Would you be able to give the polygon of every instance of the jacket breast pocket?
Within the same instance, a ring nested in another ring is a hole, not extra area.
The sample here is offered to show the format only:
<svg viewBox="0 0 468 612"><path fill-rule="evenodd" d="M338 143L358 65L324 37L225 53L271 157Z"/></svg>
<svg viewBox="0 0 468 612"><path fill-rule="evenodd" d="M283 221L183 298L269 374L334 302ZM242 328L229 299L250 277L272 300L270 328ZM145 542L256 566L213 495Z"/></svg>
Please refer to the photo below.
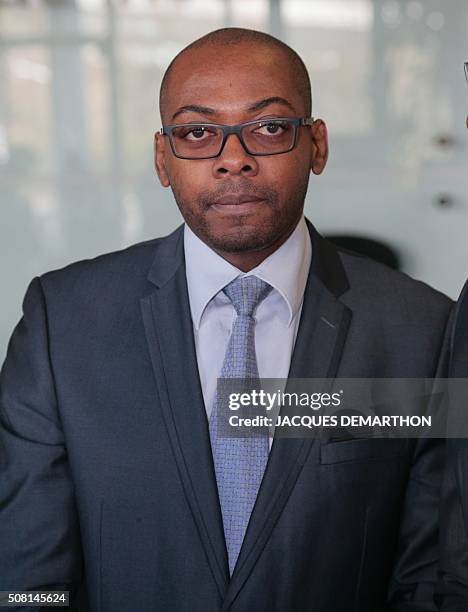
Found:
<svg viewBox="0 0 468 612"><path fill-rule="evenodd" d="M373 461L386 460L397 457L407 455L409 447L409 439L368 438L347 440L322 444L320 448L320 464L329 464L360 461Z"/></svg>

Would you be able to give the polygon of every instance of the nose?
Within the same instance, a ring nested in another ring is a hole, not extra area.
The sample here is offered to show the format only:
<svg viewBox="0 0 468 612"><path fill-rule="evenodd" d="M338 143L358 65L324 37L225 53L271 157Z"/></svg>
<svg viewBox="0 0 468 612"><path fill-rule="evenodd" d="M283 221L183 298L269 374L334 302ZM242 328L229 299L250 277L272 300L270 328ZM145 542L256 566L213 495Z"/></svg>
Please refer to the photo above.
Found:
<svg viewBox="0 0 468 612"><path fill-rule="evenodd" d="M237 175L250 176L255 176L258 172L258 163L255 157L247 153L236 134L230 134L227 139L220 155L214 160L213 171L215 178L221 178L229 175L233 176Z"/></svg>

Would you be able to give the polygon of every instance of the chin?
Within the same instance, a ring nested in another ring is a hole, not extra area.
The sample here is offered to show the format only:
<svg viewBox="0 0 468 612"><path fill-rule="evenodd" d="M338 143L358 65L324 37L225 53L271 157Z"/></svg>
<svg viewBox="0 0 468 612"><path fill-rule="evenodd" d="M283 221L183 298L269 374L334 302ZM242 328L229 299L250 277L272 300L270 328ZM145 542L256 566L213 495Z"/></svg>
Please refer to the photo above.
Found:
<svg viewBox="0 0 468 612"><path fill-rule="evenodd" d="M227 232L211 232L207 237L207 241L208 245L217 250L229 253L256 251L266 248L278 240L280 236L277 232L265 232L265 227L260 228L264 231L259 231L258 226L249 227L241 226Z"/></svg>

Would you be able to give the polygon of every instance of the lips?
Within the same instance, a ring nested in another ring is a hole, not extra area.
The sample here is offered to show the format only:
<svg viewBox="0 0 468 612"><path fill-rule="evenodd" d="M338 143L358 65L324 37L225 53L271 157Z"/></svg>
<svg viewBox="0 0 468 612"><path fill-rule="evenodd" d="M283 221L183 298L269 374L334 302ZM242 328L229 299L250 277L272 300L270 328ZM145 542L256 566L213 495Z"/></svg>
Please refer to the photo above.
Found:
<svg viewBox="0 0 468 612"><path fill-rule="evenodd" d="M216 205L225 206L234 206L249 203L262 202L265 198L257 197L251 194L232 194L221 197L214 202Z"/></svg>

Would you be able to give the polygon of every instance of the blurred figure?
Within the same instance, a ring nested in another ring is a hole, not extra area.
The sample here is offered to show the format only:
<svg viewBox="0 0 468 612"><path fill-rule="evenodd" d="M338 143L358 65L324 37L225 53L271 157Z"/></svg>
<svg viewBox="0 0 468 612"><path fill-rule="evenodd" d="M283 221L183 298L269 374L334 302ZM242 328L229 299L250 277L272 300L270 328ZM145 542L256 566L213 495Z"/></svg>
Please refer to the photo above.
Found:
<svg viewBox="0 0 468 612"><path fill-rule="evenodd" d="M441 610L445 612L464 612L468 610L468 439L457 438L447 440L447 459L442 498L440 536L441 548L439 570L439 582L437 598ZM468 280L460 295L454 315L454 322L451 346L450 378L467 379L466 389L468 386ZM454 410L464 409L465 405L459 405L459 395ZM464 65L466 79L468 84L468 61ZM468 393L466 399L466 416L461 415L468 420ZM465 123L468 129L468 113Z"/></svg>

